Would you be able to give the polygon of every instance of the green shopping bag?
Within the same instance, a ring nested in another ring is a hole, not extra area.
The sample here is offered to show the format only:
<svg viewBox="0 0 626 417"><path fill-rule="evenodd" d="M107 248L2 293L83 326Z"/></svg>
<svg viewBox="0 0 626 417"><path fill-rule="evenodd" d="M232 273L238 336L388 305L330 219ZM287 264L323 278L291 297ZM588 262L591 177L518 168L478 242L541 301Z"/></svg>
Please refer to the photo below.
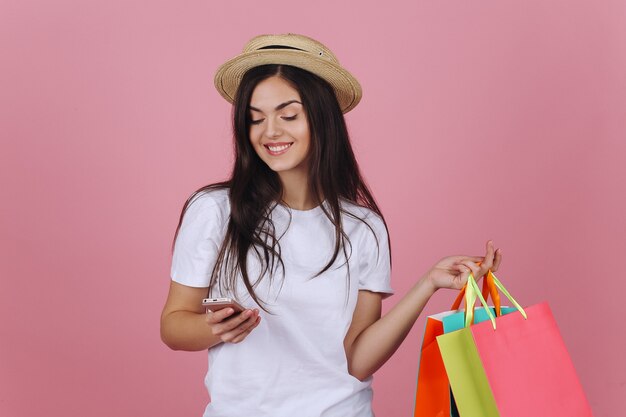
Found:
<svg viewBox="0 0 626 417"><path fill-rule="evenodd" d="M427 319L420 356L414 412L414 417L459 417L458 412L450 390L450 386L442 358L437 343L436 337L443 334L458 330L464 327L465 313L459 309L466 289L463 289L453 304L451 310L430 316ZM491 297L495 306L490 308L492 314L500 315L516 311L515 307L500 307L500 298L491 275L487 274L483 282L483 298ZM481 307L475 310L474 319L476 323L489 320L489 315Z"/></svg>

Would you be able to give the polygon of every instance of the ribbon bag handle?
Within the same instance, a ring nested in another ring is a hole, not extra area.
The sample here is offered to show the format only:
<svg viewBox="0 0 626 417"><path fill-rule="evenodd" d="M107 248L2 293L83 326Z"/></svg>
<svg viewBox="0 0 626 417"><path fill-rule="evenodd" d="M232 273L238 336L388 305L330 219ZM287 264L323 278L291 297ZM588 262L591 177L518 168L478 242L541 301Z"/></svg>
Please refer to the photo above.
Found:
<svg viewBox="0 0 626 417"><path fill-rule="evenodd" d="M465 327L469 327L473 322L474 311L476 300L476 298L479 298L487 313L495 331L496 328L496 323L495 318L488 306L484 296L479 289L477 284L472 274L470 274L466 285L461 291L465 295L459 294L458 300L460 298L465 298ZM492 281L494 286L502 292L522 315L527 320L527 315L524 310L492 272L488 271L487 275ZM489 292L492 296L493 297L490 289ZM498 304L499 302L499 294L498 297Z"/></svg>
<svg viewBox="0 0 626 417"><path fill-rule="evenodd" d="M490 295L494 305L496 316L501 316L501 305L500 296L494 281L494 276L490 269L483 279L482 296L486 301ZM466 290L467 285L462 288L454 302L450 310L458 310L464 297Z"/></svg>

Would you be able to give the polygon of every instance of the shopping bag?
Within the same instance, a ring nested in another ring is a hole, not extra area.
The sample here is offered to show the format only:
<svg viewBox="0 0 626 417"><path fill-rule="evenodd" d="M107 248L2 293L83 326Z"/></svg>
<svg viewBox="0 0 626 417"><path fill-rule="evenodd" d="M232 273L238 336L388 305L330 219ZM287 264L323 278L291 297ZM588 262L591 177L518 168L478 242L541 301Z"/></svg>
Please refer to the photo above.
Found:
<svg viewBox="0 0 626 417"><path fill-rule="evenodd" d="M420 356L414 413L414 417L453 417L458 416L454 402L451 396L449 383L442 358L436 341L436 337L445 333L464 328L465 315L463 311L458 311L464 293L463 289L449 311L430 316L426 319L426 326ZM491 296L494 305L491 309L492 314L506 314L517 310L514 308L500 306L500 299L494 284L490 277L486 276L483 282L483 297ZM490 316L482 309L476 309L474 316L477 323L488 320Z"/></svg>
<svg viewBox="0 0 626 417"><path fill-rule="evenodd" d="M495 278L498 287L513 303L519 311L472 325L472 308L477 296L486 304L478 290L475 281L470 276L466 292L466 315L464 328L437 337L437 341L459 413L461 417L513 417L548 416L589 417L592 413L547 302L522 309Z"/></svg>
<svg viewBox="0 0 626 417"><path fill-rule="evenodd" d="M457 311L450 311L434 316L428 316L420 356L414 413L414 417L451 417L450 410L451 410L450 389L449 383L442 358L436 341L436 337L443 334L443 321L441 320L445 314L453 314Z"/></svg>

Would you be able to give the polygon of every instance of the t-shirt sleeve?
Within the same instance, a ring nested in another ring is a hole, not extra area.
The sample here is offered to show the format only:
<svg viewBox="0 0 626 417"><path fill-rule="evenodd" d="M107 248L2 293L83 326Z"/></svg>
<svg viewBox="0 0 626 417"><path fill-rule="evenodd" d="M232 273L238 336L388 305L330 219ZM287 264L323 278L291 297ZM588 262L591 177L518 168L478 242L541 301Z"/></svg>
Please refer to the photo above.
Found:
<svg viewBox="0 0 626 417"><path fill-rule="evenodd" d="M184 285L194 287L208 287L211 275L223 238L226 220L223 206L226 202L215 196L214 192L199 195L193 199L184 215L175 243L171 268L171 280Z"/></svg>
<svg viewBox="0 0 626 417"><path fill-rule="evenodd" d="M365 225L363 244L359 258L359 289L382 293L384 299L394 293L391 284L391 276L390 253L387 230L381 218L374 214L372 214L366 218L367 223L371 226L372 230Z"/></svg>

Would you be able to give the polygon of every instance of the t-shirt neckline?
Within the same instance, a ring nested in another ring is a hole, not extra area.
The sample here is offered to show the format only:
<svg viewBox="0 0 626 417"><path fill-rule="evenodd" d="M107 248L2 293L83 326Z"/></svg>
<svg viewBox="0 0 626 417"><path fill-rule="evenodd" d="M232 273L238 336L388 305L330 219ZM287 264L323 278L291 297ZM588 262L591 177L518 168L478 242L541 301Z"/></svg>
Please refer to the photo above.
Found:
<svg viewBox="0 0 626 417"><path fill-rule="evenodd" d="M323 210L322 205L328 206L325 199L322 203L317 206L310 209L304 210L295 209L288 206L284 204L279 203L277 207L281 207L284 210L289 213L294 217L314 217L323 214Z"/></svg>

